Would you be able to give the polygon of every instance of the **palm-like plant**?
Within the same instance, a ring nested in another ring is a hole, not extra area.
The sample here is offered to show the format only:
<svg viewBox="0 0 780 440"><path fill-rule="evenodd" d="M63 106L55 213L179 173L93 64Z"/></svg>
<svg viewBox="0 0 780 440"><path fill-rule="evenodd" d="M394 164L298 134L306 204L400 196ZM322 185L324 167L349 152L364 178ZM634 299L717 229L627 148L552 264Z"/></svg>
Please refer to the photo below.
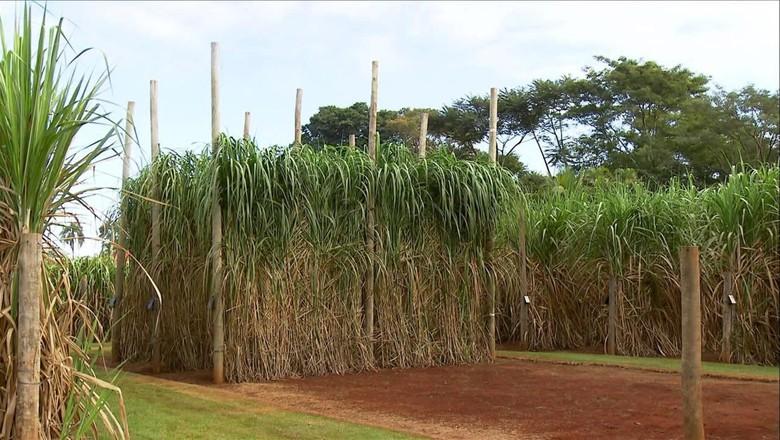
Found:
<svg viewBox="0 0 780 440"><path fill-rule="evenodd" d="M98 228L98 236L102 242L100 255L111 255L114 247L113 243L116 241L118 235L119 223L118 210L114 209L107 214Z"/></svg>
<svg viewBox="0 0 780 440"><path fill-rule="evenodd" d="M12 313L17 325L16 354L16 439L37 439L52 433L41 432L39 400L40 396L41 298L44 294L42 282L42 238L56 213L60 216L72 204L83 204L84 190L76 187L83 175L107 149L111 133L77 151L73 147L73 139L83 126L109 121L96 98L107 78L107 72L96 76L84 76L76 72L74 62L84 51L68 61L61 20L56 26L48 28L45 9L39 29L33 26L30 6L25 5L21 20L16 21L11 41L5 41L5 32L0 22L0 163L0 204L11 213L7 232L12 237L18 237L15 252L17 273Z"/></svg>
<svg viewBox="0 0 780 440"><path fill-rule="evenodd" d="M72 257L75 258L75 249L77 244L79 248L83 245L85 238L82 226L78 221L72 221L61 228L59 235L60 240L67 244L71 250Z"/></svg>

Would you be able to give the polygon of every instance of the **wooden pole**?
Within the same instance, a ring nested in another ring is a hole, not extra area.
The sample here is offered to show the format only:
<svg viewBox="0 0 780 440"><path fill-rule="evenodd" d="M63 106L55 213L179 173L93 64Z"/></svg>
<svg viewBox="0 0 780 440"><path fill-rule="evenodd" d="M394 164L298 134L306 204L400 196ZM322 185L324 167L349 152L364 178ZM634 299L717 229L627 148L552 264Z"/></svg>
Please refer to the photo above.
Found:
<svg viewBox="0 0 780 440"><path fill-rule="evenodd" d="M378 103L377 104L378 96L378 61L374 60L372 63L371 93L369 113L368 146L368 155L375 160L377 155L376 148L376 134Z"/></svg>
<svg viewBox="0 0 780 440"><path fill-rule="evenodd" d="M617 320L617 279L615 275L610 275L608 282L608 322L607 353L610 355L615 355L617 351L616 346Z"/></svg>
<svg viewBox="0 0 780 440"><path fill-rule="evenodd" d="M695 246L687 246L680 249L682 324L682 351L681 374L683 405L684 436L685 440L700 440L704 439L701 379L701 322L699 248Z"/></svg>
<svg viewBox="0 0 780 440"><path fill-rule="evenodd" d="M490 88L489 129L489 155L490 163L495 166L497 162L497 88ZM488 285L489 287L489 347L491 359L495 361L496 353L496 281L494 278L495 274L491 271ZM488 240L486 252L486 260L492 266L493 237Z"/></svg>
<svg viewBox="0 0 780 440"><path fill-rule="evenodd" d="M373 263L369 263L366 275L364 297L364 317L365 333L371 347L370 352L373 359L374 335L374 300L375 278L375 269ZM369 117L368 140L367 150L369 157L372 161L376 161L377 153L376 139L378 87L378 61L372 61L371 95L370 100ZM366 241L368 253L373 255L376 250L374 235L374 215L375 195L372 191L368 194L366 219L367 231Z"/></svg>
<svg viewBox="0 0 780 440"><path fill-rule="evenodd" d="M418 150L418 154L420 158L424 158L426 156L427 138L428 119L429 115L427 112L423 112L421 115L420 133L419 137Z"/></svg>
<svg viewBox="0 0 780 440"><path fill-rule="evenodd" d="M224 299L222 289L222 221L219 194L218 180L214 179L212 217L212 297L214 301L213 328L213 383L218 384L224 383ZM216 160L219 150L220 119L219 108L219 51L218 43L211 42L211 129L212 155Z"/></svg>
<svg viewBox="0 0 780 440"><path fill-rule="evenodd" d="M153 184L153 192L155 201L152 204L152 250L153 262L152 267L155 273L160 273L160 224L159 183L157 182L156 173L152 173L154 181ZM151 153L152 169L155 169L155 164L159 156L160 151L158 117L158 84L156 80L150 80L150 115L151 137ZM159 322L161 305L157 303L154 312L154 323L152 333L152 369L154 373L160 373L160 335Z"/></svg>
<svg viewBox="0 0 780 440"><path fill-rule="evenodd" d="M122 359L121 346L121 339L122 335L120 321L122 315L121 311L124 292L127 239L126 235L128 224L128 220L126 214L126 205L120 205L120 224L118 240L119 248L117 251L117 265L115 275L115 294L112 312L111 324L112 358L115 363L119 363ZM123 191L129 177L130 164L132 144L132 134L134 131L134 122L133 118L135 103L134 101L129 101L127 107L123 155L122 178L121 184ZM124 196L120 193L120 204Z"/></svg>
<svg viewBox="0 0 780 440"><path fill-rule="evenodd" d="M731 346L731 337L733 325L734 309L734 305L732 302L734 279L732 270L729 270L724 273L724 284L722 302L722 335L720 359L723 362L731 362L731 357L732 353Z"/></svg>
<svg viewBox="0 0 780 440"><path fill-rule="evenodd" d="M301 108L302 108L302 98L303 90L300 88L296 89L295 114L295 145L301 145L302 135Z"/></svg>
<svg viewBox="0 0 780 440"><path fill-rule="evenodd" d="M86 274L81 276L81 278L79 282L79 289L80 297L83 298L87 298L88 296L87 290L89 286L88 281L87 275Z"/></svg>
<svg viewBox="0 0 780 440"><path fill-rule="evenodd" d="M16 424L17 438L21 440L40 440L39 408L40 404L40 351L41 341L40 318L41 314L40 301L42 290L41 270L42 256L41 234L29 232L25 225L20 234L17 271L18 283L18 320L16 374Z"/></svg>
<svg viewBox="0 0 780 440"><path fill-rule="evenodd" d="M489 152L490 161L493 165L497 163L497 88L490 88L490 111L489 115L490 119L489 132Z"/></svg>
<svg viewBox="0 0 780 440"><path fill-rule="evenodd" d="M356 144L355 134L350 134L348 140L348 144L350 148L355 148Z"/></svg>
<svg viewBox="0 0 780 440"><path fill-rule="evenodd" d="M243 137L246 141L250 139L250 132L251 116L250 112L245 112L244 117Z"/></svg>
<svg viewBox="0 0 780 440"><path fill-rule="evenodd" d="M527 270L526 228L526 206L523 204L520 209L519 234L519 248L520 270L520 279L519 277L521 298L520 305L520 341L521 349L527 350L529 346L528 319L530 304L530 295L528 287Z"/></svg>

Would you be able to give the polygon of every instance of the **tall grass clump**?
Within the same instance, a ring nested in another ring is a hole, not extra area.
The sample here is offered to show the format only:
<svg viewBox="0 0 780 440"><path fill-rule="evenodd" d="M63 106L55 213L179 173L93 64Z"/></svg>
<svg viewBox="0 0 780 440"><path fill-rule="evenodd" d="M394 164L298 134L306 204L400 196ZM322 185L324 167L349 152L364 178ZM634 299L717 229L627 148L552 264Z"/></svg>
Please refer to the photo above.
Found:
<svg viewBox="0 0 780 440"><path fill-rule="evenodd" d="M402 147L384 145L375 163L362 151L331 146L317 150L304 146L287 149L259 149L253 142L222 137L219 156L166 153L131 182L128 193L149 194L150 173L156 173L162 186L161 266L155 272L163 297L161 336L163 363L174 370L210 367L208 251L210 232L208 209L212 179L219 179L223 224L226 349L226 377L233 381L359 371L380 367L403 367L479 361L488 357L485 287L490 271L484 256L484 244L494 231L502 207L517 192L508 174L497 168L456 160L451 154L437 153L421 161ZM130 316L123 328L125 355L148 359L151 315L144 307L150 303L148 289L131 287L127 300ZM127 201L131 250L144 261L149 257L148 240L149 202L140 196ZM377 270L375 285L376 333L372 342L363 330L362 290L365 270L372 263ZM365 219L368 195L375 194L376 227L368 231ZM366 234L374 235L375 251L367 250Z"/></svg>
<svg viewBox="0 0 780 440"><path fill-rule="evenodd" d="M680 348L680 309L677 254L680 245L695 244L702 248L703 339L705 352L717 353L720 342L724 271L734 272L735 295L738 299L734 337L735 361L777 364L778 280L778 167L749 171L734 172L724 184L702 190L676 181L654 192L637 183L601 182L589 187L579 183L528 197L525 201L528 214L527 251L530 276L530 293L533 297L531 347L535 349L604 349L607 335L607 295L609 277L614 276L620 285L618 352L636 355L678 355ZM500 304L500 338L509 341L517 338L519 297L517 283L516 220L515 216L503 220L499 235L505 238L504 255L497 264L504 266Z"/></svg>
<svg viewBox="0 0 780 440"><path fill-rule="evenodd" d="M72 291L71 296L82 303L94 314L96 323L100 325L96 327L100 334L106 336L110 329L111 308L113 307L114 281L116 267L114 259L109 254L74 258L68 261L68 279Z"/></svg>

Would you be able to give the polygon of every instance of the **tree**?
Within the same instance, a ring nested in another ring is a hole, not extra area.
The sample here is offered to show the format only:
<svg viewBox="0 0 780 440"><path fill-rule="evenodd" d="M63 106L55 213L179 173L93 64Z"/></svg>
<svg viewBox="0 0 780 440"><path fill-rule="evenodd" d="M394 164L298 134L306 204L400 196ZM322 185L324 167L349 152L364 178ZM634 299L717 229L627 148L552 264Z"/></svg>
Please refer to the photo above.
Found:
<svg viewBox="0 0 780 440"><path fill-rule="evenodd" d="M83 245L85 238L81 224L77 221L73 221L61 227L62 228L59 235L60 240L66 243L71 249L72 255L75 259L75 249L78 244L78 248Z"/></svg>
<svg viewBox="0 0 780 440"><path fill-rule="evenodd" d="M477 144L487 141L489 128L489 96L468 96L455 101L451 106L446 106L440 111L434 114L431 125L435 137L462 159L479 159L484 154L476 149ZM498 102L499 117L497 127L497 163L518 176L528 172L516 154L517 148L528 139L535 126L537 120L530 110L525 89L501 90Z"/></svg>
<svg viewBox="0 0 780 440"><path fill-rule="evenodd" d="M732 162L745 161L753 164L774 163L778 162L778 152L780 148L780 91L770 92L766 90L757 89L751 85L737 91L728 93L722 90L718 90L713 99L714 103L724 114L724 120L720 126L728 138L735 143L735 149L738 153L738 158L732 156Z"/></svg>
<svg viewBox="0 0 780 440"><path fill-rule="evenodd" d="M476 145L486 139L489 128L489 101L487 97L473 96L469 96L456 100L452 105L443 107L439 112L429 116L429 132L441 143L450 145L458 157L469 157L473 158L476 154Z"/></svg>
<svg viewBox="0 0 780 440"><path fill-rule="evenodd" d="M322 107L312 116L307 124L302 127L303 135L303 141L308 144L316 146L333 145L347 145L349 134L355 134L358 146L367 144L368 120L369 107L365 102L358 102L348 107L326 106Z"/></svg>
<svg viewBox="0 0 780 440"><path fill-rule="evenodd" d="M666 68L651 61L643 62L622 57L615 60L597 56L598 61L606 65L603 69L585 68L586 78L584 90L574 116L580 124L590 129L589 133L580 137L573 153L578 159L579 168L604 165L610 168L636 168L645 179L664 180L673 175L677 175L692 164L686 158L689 146L683 140L689 133L682 132L679 124L688 112L705 111L709 79L680 66Z"/></svg>
<svg viewBox="0 0 780 440"><path fill-rule="evenodd" d="M382 118L378 118L378 131L383 142L388 142L401 143L410 147L417 147L419 142L419 138L421 119L421 114L427 112L430 120L431 116L435 117L437 110L424 108L402 108L391 118L389 114Z"/></svg>
<svg viewBox="0 0 780 440"><path fill-rule="evenodd" d="M363 102L358 102L348 107L327 106L321 107L318 110L302 128L303 134L303 141L308 144L319 147L327 145L347 145L349 135L354 134L356 138L356 145L362 146L367 144L369 113L369 106ZM377 115L377 130L380 135L382 142L403 142L406 137L406 132L402 122L391 123L404 113L413 113L412 109L404 109L400 112L392 110L378 110ZM416 128L419 130L419 121Z"/></svg>
<svg viewBox="0 0 780 440"><path fill-rule="evenodd" d="M546 154L545 162L554 165L577 168L585 166L576 154L576 139L573 135L572 124L577 120L581 95L585 86L583 81L565 76L557 80L536 80L532 82L528 92L528 98L530 109L531 121L535 126L531 133L538 148Z"/></svg>
<svg viewBox="0 0 780 440"><path fill-rule="evenodd" d="M114 244L119 236L118 232L120 227L119 222L119 215L117 210L113 209L106 215L98 229L98 237L102 240L101 249L101 255L112 255Z"/></svg>

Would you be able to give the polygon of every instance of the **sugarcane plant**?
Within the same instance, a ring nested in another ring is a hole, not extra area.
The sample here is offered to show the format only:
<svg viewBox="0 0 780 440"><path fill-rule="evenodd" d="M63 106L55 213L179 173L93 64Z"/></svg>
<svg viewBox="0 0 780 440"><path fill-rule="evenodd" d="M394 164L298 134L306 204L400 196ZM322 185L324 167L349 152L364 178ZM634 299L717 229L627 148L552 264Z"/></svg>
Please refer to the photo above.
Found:
<svg viewBox="0 0 780 440"><path fill-rule="evenodd" d="M10 41L0 21L0 199L3 226L0 252L5 270L14 271L12 289L3 291L3 303L10 306L9 318L4 315L3 330L11 351L3 351L4 383L16 383L11 389L4 387L3 406L7 412L15 400L15 417L11 426L4 424L2 431L7 437L15 429L15 438L24 440L74 435L68 429L83 429L97 419L104 421L109 434L124 435L114 417L109 417L90 385L98 380L78 370L81 356L85 356L73 335L64 334L60 324L73 316L67 310L68 284L49 282L44 263L55 252L49 241L50 227L68 214L72 206L85 205L84 198L88 190L79 185L83 176L109 149L114 127L98 98L108 77L108 71L92 76L79 73L76 62L85 52L71 53L62 29L62 20L50 27L47 22L48 11L44 9L38 26L34 25L32 6L25 5L12 30ZM107 134L77 149L74 140L83 127L105 125ZM42 311L53 308L63 315L55 317ZM45 344L48 349L42 360L41 347Z"/></svg>

